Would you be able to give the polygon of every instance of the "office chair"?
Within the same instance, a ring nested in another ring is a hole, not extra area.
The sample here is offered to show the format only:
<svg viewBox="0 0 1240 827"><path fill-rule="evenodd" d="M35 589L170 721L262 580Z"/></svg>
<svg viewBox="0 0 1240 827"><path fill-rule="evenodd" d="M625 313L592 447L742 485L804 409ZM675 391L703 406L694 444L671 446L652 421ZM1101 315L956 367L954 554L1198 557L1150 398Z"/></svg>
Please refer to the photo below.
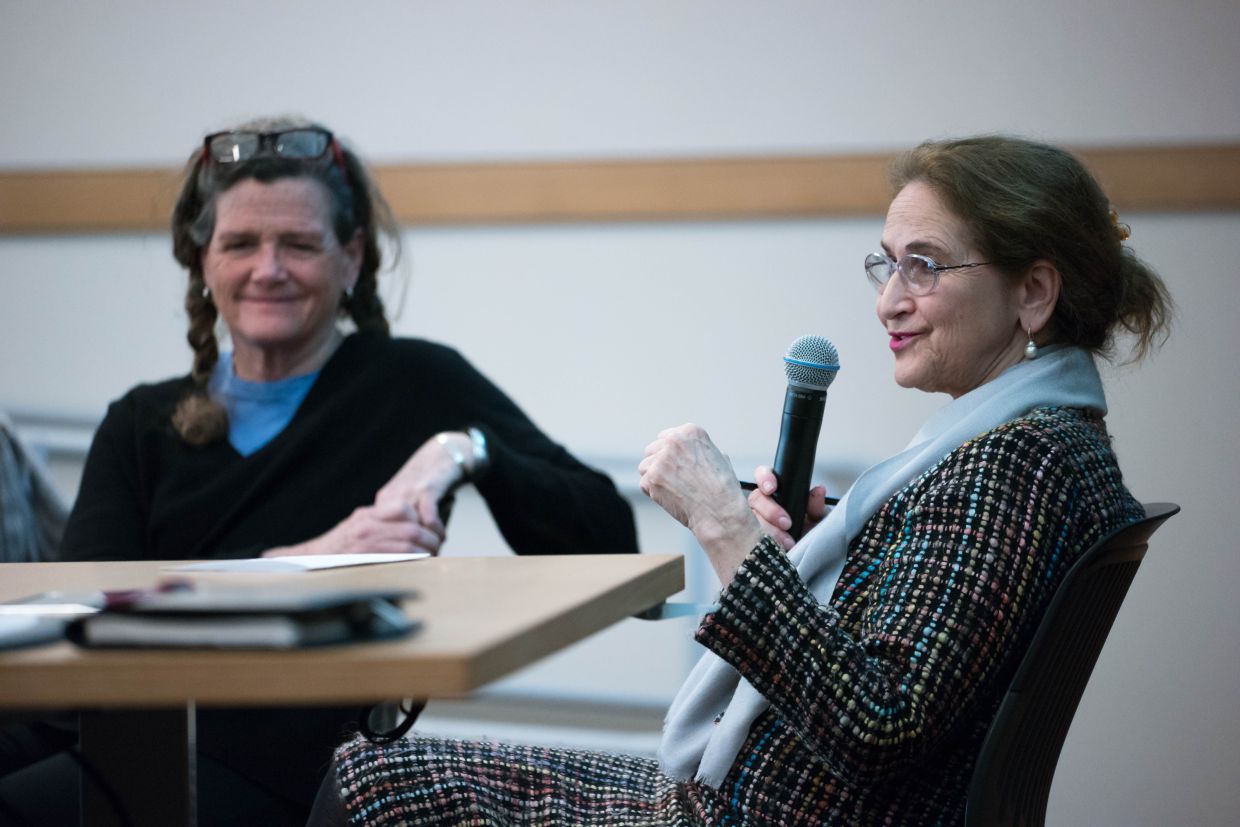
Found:
<svg viewBox="0 0 1240 827"><path fill-rule="evenodd" d="M1010 685L986 737L971 779L965 818L967 827L1039 827L1044 824L1046 807L1057 761L1075 712L1107 636L1154 531L1181 509L1175 503L1145 503L1146 518L1106 535L1080 557L1059 586Z"/></svg>

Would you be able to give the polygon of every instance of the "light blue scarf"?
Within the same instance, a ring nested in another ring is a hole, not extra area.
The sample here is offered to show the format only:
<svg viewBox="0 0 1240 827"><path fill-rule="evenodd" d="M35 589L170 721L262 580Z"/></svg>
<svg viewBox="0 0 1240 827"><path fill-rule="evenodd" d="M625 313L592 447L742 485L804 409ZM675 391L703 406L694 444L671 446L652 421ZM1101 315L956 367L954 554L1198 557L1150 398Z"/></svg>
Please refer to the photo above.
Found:
<svg viewBox="0 0 1240 827"><path fill-rule="evenodd" d="M931 416L902 452L865 470L825 520L798 542L789 555L799 575L820 602L830 602L851 541L887 500L965 442L1040 407L1059 406L1091 409L1106 414L1102 384L1091 356L1077 347L1044 347L1039 358L1012 366L994 380L958 398ZM667 775L684 781L692 777L717 789L731 767L754 721L770 704L728 664L712 652L705 653L688 677L668 710L659 751L660 766ZM718 724L714 723L720 712L725 712Z"/></svg>

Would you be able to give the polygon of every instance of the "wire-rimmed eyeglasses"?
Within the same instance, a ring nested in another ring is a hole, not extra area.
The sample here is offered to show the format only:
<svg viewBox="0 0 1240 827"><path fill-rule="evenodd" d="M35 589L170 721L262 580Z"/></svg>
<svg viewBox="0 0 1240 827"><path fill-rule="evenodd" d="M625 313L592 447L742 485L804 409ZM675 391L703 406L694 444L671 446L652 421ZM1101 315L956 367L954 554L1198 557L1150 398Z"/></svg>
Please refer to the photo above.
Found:
<svg viewBox="0 0 1240 827"><path fill-rule="evenodd" d="M869 280L880 294L894 273L899 273L910 293L917 295L926 295L932 292L937 286L941 273L971 267L986 266L990 262L978 262L955 265L940 265L928 256L914 253L904 255L898 261L883 253L870 253L865 260L865 269Z"/></svg>

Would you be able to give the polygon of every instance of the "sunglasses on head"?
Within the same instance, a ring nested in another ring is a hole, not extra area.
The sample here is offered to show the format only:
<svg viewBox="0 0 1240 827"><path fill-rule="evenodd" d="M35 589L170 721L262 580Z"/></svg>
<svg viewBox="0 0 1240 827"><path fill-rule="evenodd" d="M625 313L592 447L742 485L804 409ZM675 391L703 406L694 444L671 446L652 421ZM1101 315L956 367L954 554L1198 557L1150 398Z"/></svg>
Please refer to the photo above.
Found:
<svg viewBox="0 0 1240 827"><path fill-rule="evenodd" d="M298 127L268 132L233 130L213 133L205 137L203 147L204 158L210 163L224 165L244 162L263 155L293 160L312 161L324 158L330 151L332 159L340 169L351 186L350 178L339 143L330 131L319 127Z"/></svg>

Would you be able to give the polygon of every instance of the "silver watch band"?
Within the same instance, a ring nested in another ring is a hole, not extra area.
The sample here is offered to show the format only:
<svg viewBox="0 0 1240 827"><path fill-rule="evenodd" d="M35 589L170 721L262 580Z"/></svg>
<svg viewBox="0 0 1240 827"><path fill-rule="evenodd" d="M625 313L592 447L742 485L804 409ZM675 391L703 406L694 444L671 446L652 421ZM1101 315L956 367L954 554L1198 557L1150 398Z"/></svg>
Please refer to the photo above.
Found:
<svg viewBox="0 0 1240 827"><path fill-rule="evenodd" d="M471 479L476 479L485 474L489 467L490 457L485 434L479 429L475 427L469 427L466 432L470 439L472 448L473 458L472 470L469 475Z"/></svg>

